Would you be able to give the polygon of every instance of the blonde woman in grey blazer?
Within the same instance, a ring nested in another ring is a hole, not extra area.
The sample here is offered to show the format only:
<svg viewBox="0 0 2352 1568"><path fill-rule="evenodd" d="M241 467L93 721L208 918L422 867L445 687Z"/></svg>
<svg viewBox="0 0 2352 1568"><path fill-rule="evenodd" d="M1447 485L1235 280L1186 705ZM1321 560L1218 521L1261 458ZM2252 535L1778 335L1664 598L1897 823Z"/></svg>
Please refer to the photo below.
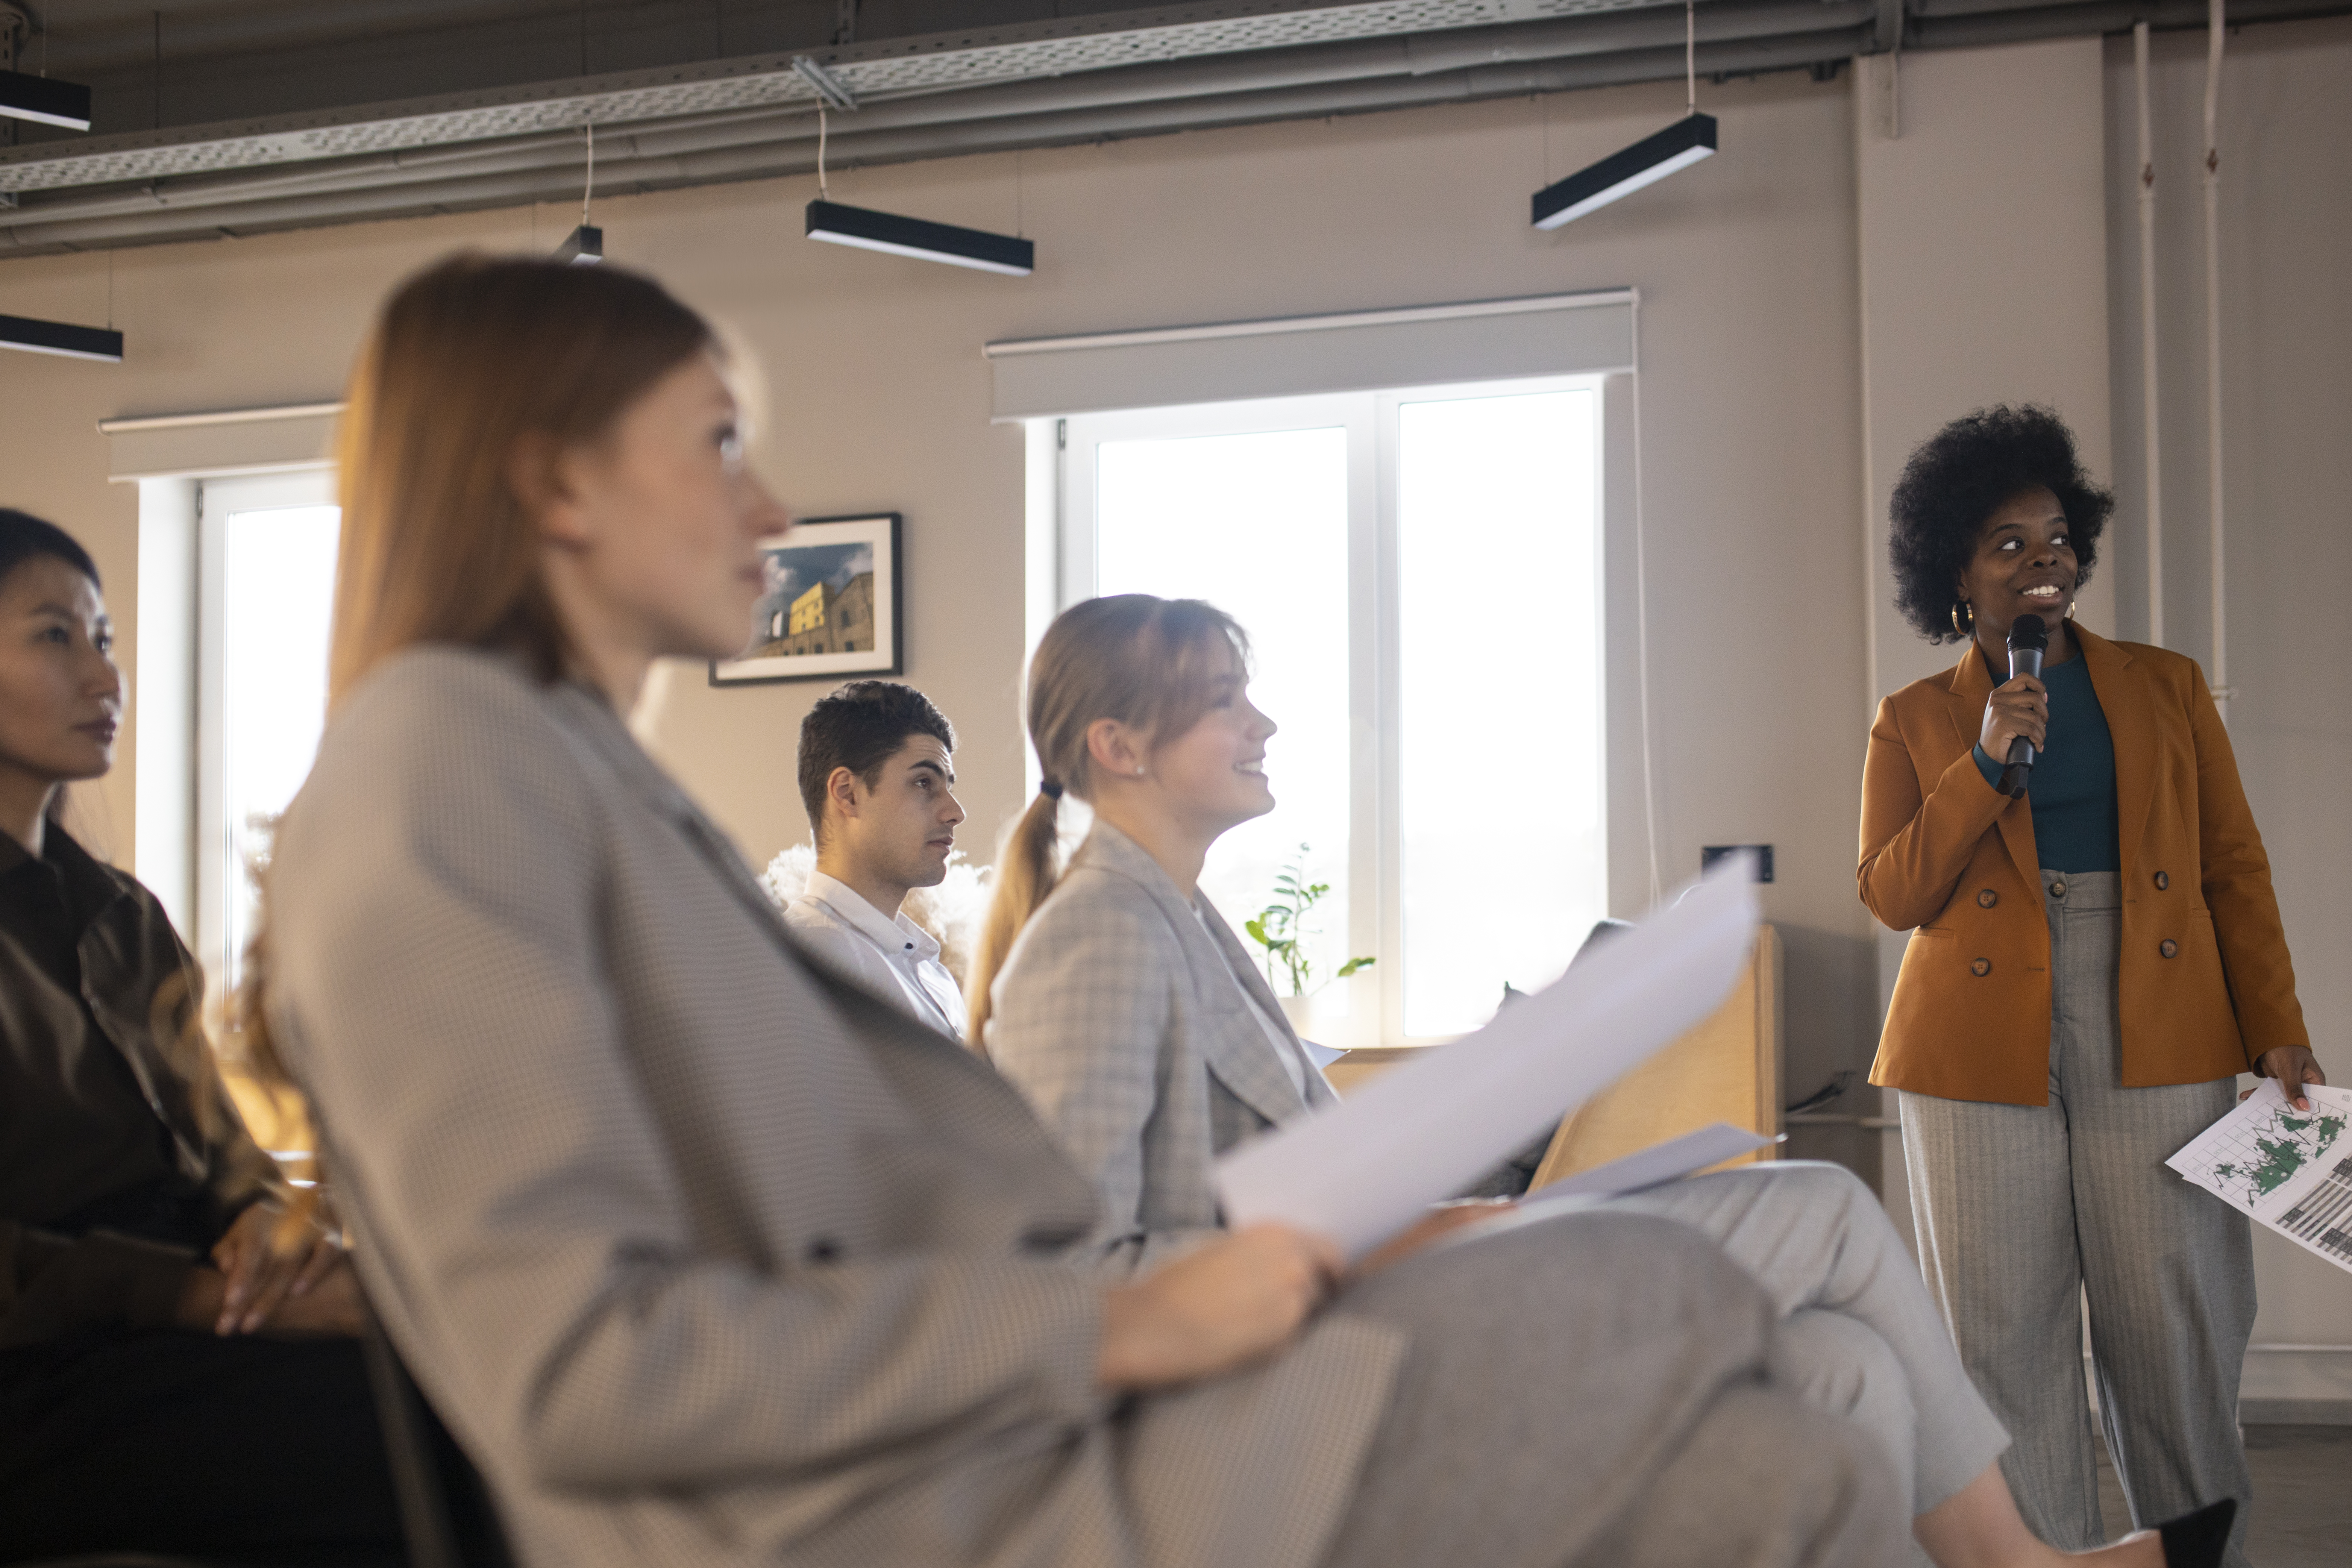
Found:
<svg viewBox="0 0 2352 1568"><path fill-rule="evenodd" d="M1076 605L1050 628L1033 659L1028 704L1045 786L1008 845L975 984L986 987L982 1037L990 1058L1027 1095L1102 1200L1087 1258L1115 1278L1142 1275L1220 1235L1213 1163L1235 1144L1323 1110L1336 1102L1240 944L1196 886L1214 838L1274 806L1263 763L1275 725L1248 700L1245 638L1237 626L1209 605L1127 595ZM1907 1251L1873 1194L1840 1166L1764 1165L1674 1184L1616 1201L1612 1211L1673 1220L1707 1237L1767 1290L1780 1321L1773 1368L1781 1384L1869 1431L1895 1466L1895 1488L1923 1556L1945 1563L2001 1561L1999 1548L2047 1552L2024 1529L1996 1462L2009 1438L1972 1386ZM1058 875L1050 862L1062 795L1076 785L1095 810L1089 836ZM1488 1206L1443 1208L1398 1246L1408 1253L1451 1229L1496 1219Z"/></svg>
<svg viewBox="0 0 2352 1568"><path fill-rule="evenodd" d="M1272 1225L1211 1240L1136 1282L1101 1282L1067 1261L1095 1223L1095 1196L1019 1096L981 1059L803 954L734 849L635 743L624 721L656 657L714 658L739 645L761 582L757 542L785 519L742 462L733 395L706 326L652 283L621 270L457 258L404 284L363 350L343 427L344 514L327 728L311 777L283 822L245 1017L249 1045L310 1091L362 1278L393 1341L489 1482L525 1568L636 1563L898 1568L1401 1568L1453 1559L1496 1567L1877 1564L1900 1544L1885 1467L1860 1434L1772 1386L1773 1316L1760 1290L1687 1230L1623 1215L1563 1220L1544 1237L1342 1281L1329 1241Z"/></svg>
<svg viewBox="0 0 2352 1568"><path fill-rule="evenodd" d="M1146 1270L1220 1231L1210 1168L1218 1151L1336 1103L1336 1097L1285 1019L1277 1001L1212 903L1187 899L1155 859L1110 821L1100 818L1024 931L992 987L986 1041L989 1057L1027 1095L1101 1197L1101 1213L1087 1248L1113 1277Z"/></svg>

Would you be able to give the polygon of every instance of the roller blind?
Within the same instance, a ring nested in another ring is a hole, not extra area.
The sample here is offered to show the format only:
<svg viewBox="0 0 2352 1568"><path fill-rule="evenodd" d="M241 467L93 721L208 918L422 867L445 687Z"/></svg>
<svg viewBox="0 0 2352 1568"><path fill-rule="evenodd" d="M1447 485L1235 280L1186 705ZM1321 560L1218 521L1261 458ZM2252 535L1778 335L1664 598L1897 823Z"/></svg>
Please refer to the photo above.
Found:
<svg viewBox="0 0 2352 1568"><path fill-rule="evenodd" d="M330 458L334 425L342 405L338 402L192 414L101 420L98 428L109 437L110 479L115 483L166 478L205 478L315 467Z"/></svg>
<svg viewBox="0 0 2352 1568"><path fill-rule="evenodd" d="M992 415L999 421L1122 409L1534 376L1617 372L1633 367L1634 291L1612 289L1382 310L999 342L985 346L993 374Z"/></svg>

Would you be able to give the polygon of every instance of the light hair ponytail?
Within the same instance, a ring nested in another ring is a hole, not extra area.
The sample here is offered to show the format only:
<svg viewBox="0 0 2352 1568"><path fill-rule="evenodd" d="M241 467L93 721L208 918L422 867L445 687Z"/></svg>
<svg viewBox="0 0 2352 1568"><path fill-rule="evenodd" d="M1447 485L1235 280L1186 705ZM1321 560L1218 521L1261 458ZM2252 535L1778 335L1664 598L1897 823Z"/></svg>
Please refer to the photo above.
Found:
<svg viewBox="0 0 2352 1568"><path fill-rule="evenodd" d="M1000 852L993 880L993 892L978 937L967 1000L970 1046L985 1056L983 1034L992 1008L991 987L1021 930L1051 891L1059 875L1055 863L1059 820L1059 790L1040 790L1015 825Z"/></svg>
<svg viewBox="0 0 2352 1568"><path fill-rule="evenodd" d="M1137 593L1087 600L1065 612L1049 627L1031 660L1026 703L1027 726L1045 782L1004 843L968 986L969 1043L984 1056L992 986L1022 931L1059 880L1055 859L1062 794L1094 798L1087 731L1097 720L1115 719L1152 742L1181 736L1208 710L1223 661L1213 657L1220 648L1246 662L1247 637L1229 615L1201 600L1168 600Z"/></svg>

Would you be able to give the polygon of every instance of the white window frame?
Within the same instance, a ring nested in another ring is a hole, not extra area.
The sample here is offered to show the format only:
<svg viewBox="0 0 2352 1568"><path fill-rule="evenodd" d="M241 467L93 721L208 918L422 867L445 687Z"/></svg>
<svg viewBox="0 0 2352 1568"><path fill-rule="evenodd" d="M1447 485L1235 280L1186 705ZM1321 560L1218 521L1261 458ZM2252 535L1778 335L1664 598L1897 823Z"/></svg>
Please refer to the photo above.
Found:
<svg viewBox="0 0 2352 1568"><path fill-rule="evenodd" d="M226 521L231 511L336 505L335 469L320 465L303 468L206 478L196 482L194 500L196 561L194 779L193 816L194 900L191 945L214 987L226 987L235 965L228 941L232 907L247 872L237 860L226 804L226 712L224 620L226 595Z"/></svg>
<svg viewBox="0 0 2352 1568"><path fill-rule="evenodd" d="M197 952L199 818L197 814L202 600L198 518L199 487L205 481L268 474L331 472L332 437L341 403L311 403L102 419L97 428L107 440L109 482L137 486L139 522L136 662L131 691L135 810L134 872L157 896L175 927ZM216 982L217 963L207 965Z"/></svg>
<svg viewBox="0 0 2352 1568"><path fill-rule="evenodd" d="M1615 636L1610 624L1611 537L1620 499L1612 491L1619 375L1593 373L1431 384L1361 392L1128 409L1026 421L1031 468L1029 650L1055 614L1097 594L1097 447L1101 441L1342 427L1349 429L1349 542L1350 840L1348 852L1349 947L1361 952L1367 934L1381 962L1348 982L1362 1003L1326 1044L1354 1048L1415 1047L1444 1044L1454 1037L1404 1034L1402 947L1400 639L1394 635L1401 605L1397 501L1398 412L1407 403L1570 391L1591 391L1594 407L1595 637L1601 676L1599 773L1605 825L1603 883L1614 911L1622 884L1612 757ZM1039 484L1041 464L1052 477Z"/></svg>

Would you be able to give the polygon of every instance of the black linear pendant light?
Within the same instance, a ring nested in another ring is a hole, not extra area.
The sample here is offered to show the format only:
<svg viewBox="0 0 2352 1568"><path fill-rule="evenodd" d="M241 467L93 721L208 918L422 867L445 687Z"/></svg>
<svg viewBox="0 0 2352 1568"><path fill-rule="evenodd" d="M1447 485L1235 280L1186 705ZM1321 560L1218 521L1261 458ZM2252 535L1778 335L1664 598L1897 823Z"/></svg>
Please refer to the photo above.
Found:
<svg viewBox="0 0 2352 1568"><path fill-rule="evenodd" d="M1685 0L1686 117L1664 130L1537 192L1531 199L1531 222L1537 227L1553 230L1713 154L1717 150L1717 120L1696 110L1695 31L1695 0Z"/></svg>
<svg viewBox="0 0 2352 1568"><path fill-rule="evenodd" d="M1027 276L1034 270L1034 244L1030 240L819 200L810 203L806 211L806 236L814 239L1006 275Z"/></svg>
<svg viewBox="0 0 2352 1568"><path fill-rule="evenodd" d="M0 348L119 363L123 358L123 333L113 330L0 315Z"/></svg>
<svg viewBox="0 0 2352 1568"><path fill-rule="evenodd" d="M804 233L812 239L1004 275L1027 277L1034 271L1034 243L1027 239L835 203L829 199L825 165L828 108L856 109L856 101L846 86L805 56L794 61L794 68L818 90L820 131L817 172L821 195L806 208Z"/></svg>
<svg viewBox="0 0 2352 1568"><path fill-rule="evenodd" d="M91 124L91 89L86 86L12 70L0 70L0 118L10 118L86 132Z"/></svg>

